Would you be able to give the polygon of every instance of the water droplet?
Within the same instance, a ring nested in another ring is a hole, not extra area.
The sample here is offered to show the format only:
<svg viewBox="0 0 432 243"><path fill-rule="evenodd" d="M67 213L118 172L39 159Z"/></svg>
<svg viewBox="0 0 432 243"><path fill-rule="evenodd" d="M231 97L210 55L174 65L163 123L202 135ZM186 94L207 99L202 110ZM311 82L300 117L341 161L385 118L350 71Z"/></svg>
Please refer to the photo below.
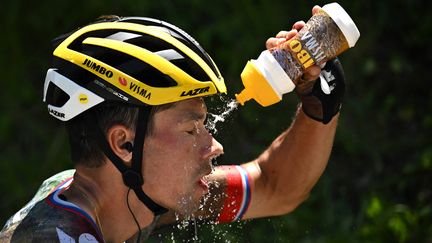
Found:
<svg viewBox="0 0 432 243"><path fill-rule="evenodd" d="M193 237L194 242L198 241L198 235L197 224L196 219L197 218L193 217L194 231L195 235L194 233L194 239Z"/></svg>
<svg viewBox="0 0 432 243"><path fill-rule="evenodd" d="M229 114L233 111L237 109L239 103L235 100L231 99L226 102L226 106L225 107L221 107L221 109L225 109L219 114L208 113L208 117L206 126L208 130L215 134L217 133L216 124L219 122L224 122ZM223 101L225 100L220 99Z"/></svg>

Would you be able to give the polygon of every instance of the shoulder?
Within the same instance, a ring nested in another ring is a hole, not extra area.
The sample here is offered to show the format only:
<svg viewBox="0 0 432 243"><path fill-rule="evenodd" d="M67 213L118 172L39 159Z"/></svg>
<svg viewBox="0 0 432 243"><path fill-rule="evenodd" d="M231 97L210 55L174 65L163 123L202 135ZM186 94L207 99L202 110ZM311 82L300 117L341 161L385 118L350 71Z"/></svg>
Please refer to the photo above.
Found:
<svg viewBox="0 0 432 243"><path fill-rule="evenodd" d="M21 222L3 233L10 238L11 242L79 242L80 237L85 237L88 239L94 239L94 241L101 241L97 230L91 221L91 219L87 219L83 214L84 213L64 205L60 205L50 196L36 204Z"/></svg>
<svg viewBox="0 0 432 243"><path fill-rule="evenodd" d="M20 223L27 215L34 206L39 202L45 198L52 192L58 188L63 186L67 186L71 183L73 174L76 171L72 169L70 170L63 171L52 176L44 181L39 188L32 199L22 208L9 219L6 223L3 230L7 228L11 228L12 226Z"/></svg>
<svg viewBox="0 0 432 243"><path fill-rule="evenodd" d="M103 242L101 235L91 217L84 211L77 206L62 199L60 193L69 185L72 180L62 180L65 178L57 175L46 180L37 195L41 196L45 194L45 198L38 198L33 204L26 206L26 210L22 210L9 220L0 234L0 241L4 242L79 242L85 237L86 241ZM56 188L53 192L46 196L48 188ZM64 178L59 180L60 177Z"/></svg>

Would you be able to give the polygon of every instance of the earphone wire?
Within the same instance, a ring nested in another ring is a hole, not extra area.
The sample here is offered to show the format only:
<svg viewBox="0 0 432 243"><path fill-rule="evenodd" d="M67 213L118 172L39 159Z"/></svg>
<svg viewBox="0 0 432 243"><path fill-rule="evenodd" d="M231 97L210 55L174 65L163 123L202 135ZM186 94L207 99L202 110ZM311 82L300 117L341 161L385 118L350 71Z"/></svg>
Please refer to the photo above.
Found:
<svg viewBox="0 0 432 243"><path fill-rule="evenodd" d="M135 242L139 243L140 242L141 234L141 228L137 219L131 209L129 202L129 194L131 190L131 188L129 188L127 194L127 196L126 200L128 208L138 228L138 234L137 241Z"/></svg>

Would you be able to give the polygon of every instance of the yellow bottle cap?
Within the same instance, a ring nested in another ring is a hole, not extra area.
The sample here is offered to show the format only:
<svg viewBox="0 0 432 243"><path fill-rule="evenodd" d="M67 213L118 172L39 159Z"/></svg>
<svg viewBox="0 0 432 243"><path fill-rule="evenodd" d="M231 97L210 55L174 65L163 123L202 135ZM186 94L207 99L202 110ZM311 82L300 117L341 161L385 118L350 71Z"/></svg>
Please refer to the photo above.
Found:
<svg viewBox="0 0 432 243"><path fill-rule="evenodd" d="M253 98L253 96L249 91L249 89L243 89L239 94L235 94L237 101L242 105L244 105L245 102L248 101Z"/></svg>
<svg viewBox="0 0 432 243"><path fill-rule="evenodd" d="M248 100L253 99L263 106L268 106L276 103L281 100L281 95L275 92L270 84L253 63L249 61L246 65L241 75L242 82L245 88L240 94L236 94L236 98L238 102L242 105Z"/></svg>

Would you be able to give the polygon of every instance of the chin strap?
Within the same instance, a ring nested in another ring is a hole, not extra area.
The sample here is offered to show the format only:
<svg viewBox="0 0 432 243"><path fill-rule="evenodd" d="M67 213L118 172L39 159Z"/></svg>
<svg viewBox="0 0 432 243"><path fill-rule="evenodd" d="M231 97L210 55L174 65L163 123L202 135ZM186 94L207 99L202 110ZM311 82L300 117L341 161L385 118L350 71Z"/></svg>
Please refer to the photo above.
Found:
<svg viewBox="0 0 432 243"><path fill-rule="evenodd" d="M167 212L168 210L158 204L145 194L142 188L144 181L142 173L142 162L144 141L150 109L147 107L140 107L139 109L132 155L132 163L131 167L127 167L124 161L117 156L112 150L107 141L105 136L101 130L97 125L97 118L93 112L89 112L92 114L89 117L90 121L88 121L90 132L94 135L98 142L98 144L104 153L121 173L122 175L123 181L126 186L134 191L140 201L153 212L155 216L157 216Z"/></svg>

